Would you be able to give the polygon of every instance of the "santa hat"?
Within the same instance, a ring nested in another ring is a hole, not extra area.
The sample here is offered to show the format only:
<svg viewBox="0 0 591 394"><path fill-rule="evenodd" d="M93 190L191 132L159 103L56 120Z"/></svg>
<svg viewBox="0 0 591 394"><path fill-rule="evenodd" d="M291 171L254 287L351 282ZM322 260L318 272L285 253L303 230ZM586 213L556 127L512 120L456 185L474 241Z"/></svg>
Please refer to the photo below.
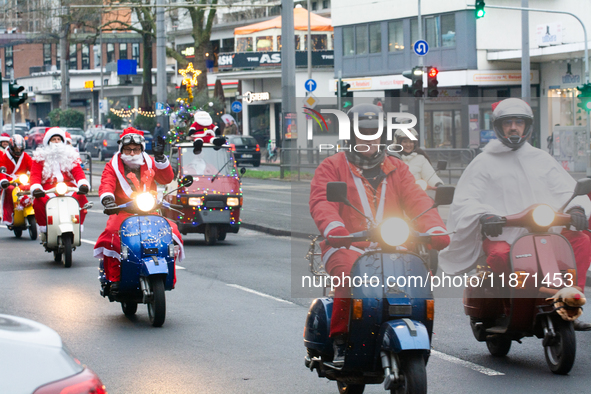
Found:
<svg viewBox="0 0 591 394"><path fill-rule="evenodd" d="M10 135L7 133L2 133L0 136L0 142L10 142Z"/></svg>
<svg viewBox="0 0 591 394"><path fill-rule="evenodd" d="M69 132L65 132L65 137L66 137L65 141L70 143L71 144L72 144L72 140L71 135Z"/></svg>
<svg viewBox="0 0 591 394"><path fill-rule="evenodd" d="M208 112L202 111L197 111L194 115L195 122L196 122L200 125L206 127L212 125L213 121L211 117Z"/></svg>
<svg viewBox="0 0 591 394"><path fill-rule="evenodd" d="M138 130L132 127L131 127L124 129L123 133L120 136L120 138L118 142L120 144L119 148L120 152L123 147L123 142L122 142L125 136L132 135L137 135L141 137L140 141L142 146L143 150L145 150L145 143L144 132L140 130ZM125 145L131 143L135 143L131 141Z"/></svg>
<svg viewBox="0 0 591 394"><path fill-rule="evenodd" d="M59 127L52 127L48 129L47 129L44 136L43 141L44 146L49 146L49 141L50 141L52 137L56 136L56 135L61 137L63 142L67 141L66 140L66 137L65 130Z"/></svg>

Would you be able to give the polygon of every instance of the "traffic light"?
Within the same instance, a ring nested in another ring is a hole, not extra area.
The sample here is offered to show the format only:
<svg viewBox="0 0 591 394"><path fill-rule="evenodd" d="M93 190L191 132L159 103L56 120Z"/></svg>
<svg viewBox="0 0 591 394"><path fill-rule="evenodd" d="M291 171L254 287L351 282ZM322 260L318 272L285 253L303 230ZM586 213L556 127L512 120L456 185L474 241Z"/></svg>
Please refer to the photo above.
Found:
<svg viewBox="0 0 591 394"><path fill-rule="evenodd" d="M580 108L587 112L591 112L591 83L586 83L586 84L579 86L577 86L577 88L581 93L576 97L578 97L580 101L577 105Z"/></svg>
<svg viewBox="0 0 591 394"><path fill-rule="evenodd" d="M350 89L351 85L348 83L340 79L336 82L341 85L340 86L340 96L343 97L352 97L352 92L347 91ZM338 98L339 93L339 89L338 88L336 92L335 90L335 94Z"/></svg>
<svg viewBox="0 0 591 394"><path fill-rule="evenodd" d="M485 12L486 13L484 9L485 5L485 2L482 0L477 0L475 6L475 15L476 19L479 19L485 16Z"/></svg>
<svg viewBox="0 0 591 394"><path fill-rule="evenodd" d="M25 88L15 83L9 83L9 105L11 109L16 109L27 100L29 94L25 93L20 94Z"/></svg>
<svg viewBox="0 0 591 394"><path fill-rule="evenodd" d="M412 70L403 72L403 76L411 80L411 86L403 85L403 91L408 92L416 97L422 97L424 93L423 90L423 74L422 67L414 67Z"/></svg>
<svg viewBox="0 0 591 394"><path fill-rule="evenodd" d="M437 89L438 82L437 77L438 73L438 69L435 67L429 67L428 70L427 77L428 81L427 86L428 84L428 97L438 97L438 93L439 93Z"/></svg>

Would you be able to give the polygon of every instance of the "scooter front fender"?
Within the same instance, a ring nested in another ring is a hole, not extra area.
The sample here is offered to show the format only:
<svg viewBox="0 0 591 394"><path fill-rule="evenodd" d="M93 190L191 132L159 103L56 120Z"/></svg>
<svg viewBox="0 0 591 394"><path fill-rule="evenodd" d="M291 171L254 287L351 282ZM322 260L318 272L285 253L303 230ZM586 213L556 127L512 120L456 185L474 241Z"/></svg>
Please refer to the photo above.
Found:
<svg viewBox="0 0 591 394"><path fill-rule="evenodd" d="M65 233L74 233L74 227L72 224L68 223L63 223L58 225L58 236L60 236L64 234Z"/></svg>
<svg viewBox="0 0 591 394"><path fill-rule="evenodd" d="M429 335L425 325L418 321L409 319L399 319L386 322L382 324L380 333L381 343L381 350L397 353L407 350L422 350L429 351L430 347Z"/></svg>
<svg viewBox="0 0 591 394"><path fill-rule="evenodd" d="M142 276L148 276L160 274L168 275L168 263L164 257L150 256L142 258L142 262L140 274Z"/></svg>

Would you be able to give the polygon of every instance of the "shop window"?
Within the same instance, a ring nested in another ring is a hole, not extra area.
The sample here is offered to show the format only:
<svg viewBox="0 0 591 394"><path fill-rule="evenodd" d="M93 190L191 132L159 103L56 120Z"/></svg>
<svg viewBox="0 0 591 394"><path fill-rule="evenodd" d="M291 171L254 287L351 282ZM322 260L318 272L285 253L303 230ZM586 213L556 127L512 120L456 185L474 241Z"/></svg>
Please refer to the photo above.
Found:
<svg viewBox="0 0 591 394"><path fill-rule="evenodd" d="M327 50L328 48L327 35L325 34L313 34L311 35L312 43L312 51L314 51ZM304 50L307 50L307 35L305 35L304 38Z"/></svg>
<svg viewBox="0 0 591 394"><path fill-rule="evenodd" d="M451 47L456 46L455 31L455 14L449 14L440 16L441 22L441 41L443 47Z"/></svg>
<svg viewBox="0 0 591 394"><path fill-rule="evenodd" d="M90 67L90 49L88 44L82 44L81 53L82 69L86 70L91 68Z"/></svg>
<svg viewBox="0 0 591 394"><path fill-rule="evenodd" d="M404 42L403 21L394 21L388 23L388 51L391 52L402 51L404 48Z"/></svg>
<svg viewBox="0 0 591 394"><path fill-rule="evenodd" d="M253 51L253 38L251 37L241 37L236 39L236 51L239 52L248 52Z"/></svg>
<svg viewBox="0 0 591 394"><path fill-rule="evenodd" d="M107 63L110 63L114 61L115 60L115 56L114 45L115 44L109 43L107 45Z"/></svg>
<svg viewBox="0 0 591 394"><path fill-rule="evenodd" d="M281 43L281 37L279 34L277 37L277 47L276 45L277 51L280 51L282 46Z"/></svg>
<svg viewBox="0 0 591 394"><path fill-rule="evenodd" d="M52 62L51 53L51 44L43 44L43 62L44 66L51 66Z"/></svg>
<svg viewBox="0 0 591 394"><path fill-rule="evenodd" d="M381 53L381 23L373 23L369 25L369 53Z"/></svg>
<svg viewBox="0 0 591 394"><path fill-rule="evenodd" d="M222 48L223 52L234 52L234 39L232 38L228 38L230 39L223 39L222 42Z"/></svg>
<svg viewBox="0 0 591 394"><path fill-rule="evenodd" d="M136 60L138 68L139 66L140 68L140 50L139 43L133 43L132 46L132 59L135 60Z"/></svg>
<svg viewBox="0 0 591 394"><path fill-rule="evenodd" d="M300 50L301 46L301 40L302 40L301 36L297 35L295 37L295 49L296 51Z"/></svg>
<svg viewBox="0 0 591 394"><path fill-rule="evenodd" d="M368 50L367 45L368 47L367 25L363 25L359 26L356 26L355 31L355 45L356 49L355 53L358 55L367 54Z"/></svg>
<svg viewBox="0 0 591 394"><path fill-rule="evenodd" d="M69 69L72 70L76 70L77 68L77 45L75 44L71 44L69 48Z"/></svg>
<svg viewBox="0 0 591 394"><path fill-rule="evenodd" d="M127 43L123 43L119 44L119 59L128 59L128 49Z"/></svg>
<svg viewBox="0 0 591 394"><path fill-rule="evenodd" d="M425 34L426 40L430 47L431 48L439 47L439 17L429 17L424 19L425 30Z"/></svg>
<svg viewBox="0 0 591 394"><path fill-rule="evenodd" d="M355 54L354 41L354 27L343 27L342 31L343 33L343 56L348 56L353 55Z"/></svg>
<svg viewBox="0 0 591 394"><path fill-rule="evenodd" d="M256 43L257 48L256 50L260 52L265 52L272 51L273 49L273 36L261 36L256 38L257 45Z"/></svg>

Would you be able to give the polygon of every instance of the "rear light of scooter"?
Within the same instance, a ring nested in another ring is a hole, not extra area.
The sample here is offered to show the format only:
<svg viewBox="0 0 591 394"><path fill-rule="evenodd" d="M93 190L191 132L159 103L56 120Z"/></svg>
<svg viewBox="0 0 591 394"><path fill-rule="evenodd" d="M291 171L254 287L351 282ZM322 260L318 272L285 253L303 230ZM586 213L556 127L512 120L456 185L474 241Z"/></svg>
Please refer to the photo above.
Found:
<svg viewBox="0 0 591 394"><path fill-rule="evenodd" d="M53 216L48 216L47 219L47 224L49 225L53 225Z"/></svg>
<svg viewBox="0 0 591 394"><path fill-rule="evenodd" d="M361 299L353 299L352 302L352 319L356 320L360 320L362 318L363 310L363 300Z"/></svg>
<svg viewBox="0 0 591 394"><path fill-rule="evenodd" d="M433 321L434 319L434 300L430 299L426 300L426 319L430 321Z"/></svg>
<svg viewBox="0 0 591 394"><path fill-rule="evenodd" d="M103 146L107 147L108 144L106 139L104 140L103 141Z"/></svg>
<svg viewBox="0 0 591 394"><path fill-rule="evenodd" d="M260 152L260 148L258 144L256 144L256 150L254 151L259 152Z"/></svg>
<svg viewBox="0 0 591 394"><path fill-rule="evenodd" d="M74 376L51 383L41 387L34 391L34 394L107 394L106 389L97 375L86 367L82 372Z"/></svg>
<svg viewBox="0 0 591 394"><path fill-rule="evenodd" d="M571 274L572 284L572 286L577 286L577 274L576 269L567 269L567 274ZM568 286L570 284L567 277L566 279L565 277L565 284Z"/></svg>

